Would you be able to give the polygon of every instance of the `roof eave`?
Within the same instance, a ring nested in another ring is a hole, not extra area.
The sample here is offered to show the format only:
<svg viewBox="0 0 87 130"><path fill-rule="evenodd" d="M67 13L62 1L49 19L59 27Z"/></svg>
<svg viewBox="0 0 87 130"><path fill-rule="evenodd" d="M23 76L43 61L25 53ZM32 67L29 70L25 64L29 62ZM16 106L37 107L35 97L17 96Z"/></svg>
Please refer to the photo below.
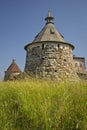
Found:
<svg viewBox="0 0 87 130"><path fill-rule="evenodd" d="M39 42L34 42L27 44L24 48L26 51L27 49L27 47L33 44L40 43L52 42L59 43L57 42L61 43L66 44L72 47L72 51L73 50L75 49L74 45L71 44L66 42L56 41L37 41Z"/></svg>

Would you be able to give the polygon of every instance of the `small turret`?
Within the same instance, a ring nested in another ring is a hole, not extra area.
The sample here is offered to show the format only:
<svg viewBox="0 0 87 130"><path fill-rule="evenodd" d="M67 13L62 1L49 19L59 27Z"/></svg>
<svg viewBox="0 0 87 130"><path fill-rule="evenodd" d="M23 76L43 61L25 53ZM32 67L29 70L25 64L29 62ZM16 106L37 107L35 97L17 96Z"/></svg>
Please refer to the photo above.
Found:
<svg viewBox="0 0 87 130"><path fill-rule="evenodd" d="M7 69L5 72L4 80L6 81L9 80L13 80L14 78L14 76L18 75L22 72L21 71L17 64L16 65L16 61L17 60L13 59L11 64Z"/></svg>

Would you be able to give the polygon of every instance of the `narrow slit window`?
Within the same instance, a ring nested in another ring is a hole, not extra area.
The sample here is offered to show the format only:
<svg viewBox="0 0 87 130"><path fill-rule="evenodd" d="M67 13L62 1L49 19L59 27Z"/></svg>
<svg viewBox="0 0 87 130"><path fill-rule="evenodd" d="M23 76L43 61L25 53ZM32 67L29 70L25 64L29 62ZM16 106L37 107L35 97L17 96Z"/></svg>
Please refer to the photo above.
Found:
<svg viewBox="0 0 87 130"><path fill-rule="evenodd" d="M42 49L44 49L44 44L42 44Z"/></svg>
<svg viewBox="0 0 87 130"><path fill-rule="evenodd" d="M58 49L60 47L59 43L58 45Z"/></svg>

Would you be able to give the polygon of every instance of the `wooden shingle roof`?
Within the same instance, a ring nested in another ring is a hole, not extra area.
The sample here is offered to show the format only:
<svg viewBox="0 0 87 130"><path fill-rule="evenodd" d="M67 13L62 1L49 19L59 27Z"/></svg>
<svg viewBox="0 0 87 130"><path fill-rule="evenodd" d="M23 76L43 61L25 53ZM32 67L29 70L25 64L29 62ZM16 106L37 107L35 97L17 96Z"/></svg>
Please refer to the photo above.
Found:
<svg viewBox="0 0 87 130"><path fill-rule="evenodd" d="M36 36L33 42L47 41L53 41L66 42L64 39L65 38L61 35L62 34L58 32L54 24L54 16L53 18L50 12L48 12L48 16L45 18L46 22L45 26L43 28Z"/></svg>
<svg viewBox="0 0 87 130"><path fill-rule="evenodd" d="M25 48L25 51L29 45L36 43L40 43L45 42L43 43L50 42L57 42L66 44L72 47L73 50L74 48L74 46L70 43L69 43L65 40L63 36L56 28L54 24L54 18L51 14L49 11L48 14L46 18L45 19L46 23L44 27L42 29L35 37L32 43L27 44L24 48Z"/></svg>
<svg viewBox="0 0 87 130"><path fill-rule="evenodd" d="M6 71L9 72L21 72L20 68L19 68L14 59L13 60L11 64Z"/></svg>

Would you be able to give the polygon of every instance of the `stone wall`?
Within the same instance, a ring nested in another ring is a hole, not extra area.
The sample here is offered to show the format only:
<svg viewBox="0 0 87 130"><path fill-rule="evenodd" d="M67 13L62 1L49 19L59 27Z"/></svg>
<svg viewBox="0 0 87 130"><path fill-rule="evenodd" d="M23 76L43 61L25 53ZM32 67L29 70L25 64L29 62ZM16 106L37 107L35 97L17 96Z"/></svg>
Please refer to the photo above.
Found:
<svg viewBox="0 0 87 130"><path fill-rule="evenodd" d="M4 81L10 80L14 80L14 77L19 75L20 74L22 73L20 72L21 73L17 72L9 72L5 71L5 74Z"/></svg>
<svg viewBox="0 0 87 130"><path fill-rule="evenodd" d="M77 73L79 78L82 80L83 80L87 81L87 71L83 72L79 72Z"/></svg>
<svg viewBox="0 0 87 130"><path fill-rule="evenodd" d="M63 43L53 42L44 42L40 43L31 44L27 47L26 62L25 68L25 72L31 73L37 75L39 75L41 77L45 77L54 79L57 78L55 79L67 78L76 77L77 75L74 69L73 58L72 51L72 47L67 44Z"/></svg>

